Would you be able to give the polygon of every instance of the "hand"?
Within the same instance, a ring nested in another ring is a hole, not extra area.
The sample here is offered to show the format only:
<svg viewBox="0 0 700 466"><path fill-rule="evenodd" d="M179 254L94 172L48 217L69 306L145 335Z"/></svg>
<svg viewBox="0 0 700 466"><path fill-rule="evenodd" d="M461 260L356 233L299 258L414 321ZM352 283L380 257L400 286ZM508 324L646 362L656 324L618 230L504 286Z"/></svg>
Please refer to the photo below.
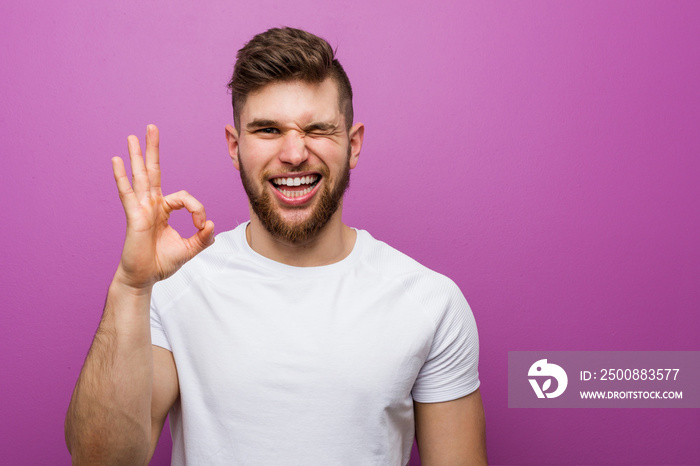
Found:
<svg viewBox="0 0 700 466"><path fill-rule="evenodd" d="M147 125L145 165L137 136L128 136L128 143L133 183L129 182L123 160L119 156L112 159L113 171L119 194L126 215L127 225L126 237L119 267L115 279L126 285L139 289L148 288L157 281L166 278L174 273L185 263L214 242L214 225L212 221L207 221L203 205L187 192L182 191L166 196L162 196L159 160L159 138L158 129L153 125ZM167 223L172 211L186 208L192 215L193 222L198 231L189 238L185 239Z"/></svg>

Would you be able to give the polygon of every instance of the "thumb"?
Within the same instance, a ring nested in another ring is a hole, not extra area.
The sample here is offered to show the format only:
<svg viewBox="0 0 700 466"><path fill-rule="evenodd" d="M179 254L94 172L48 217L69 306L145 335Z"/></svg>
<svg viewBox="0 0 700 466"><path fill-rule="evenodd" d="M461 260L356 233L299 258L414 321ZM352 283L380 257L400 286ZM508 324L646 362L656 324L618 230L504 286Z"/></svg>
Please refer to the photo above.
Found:
<svg viewBox="0 0 700 466"><path fill-rule="evenodd" d="M214 243L215 239L214 230L214 224L211 220L207 220L203 228L199 230L189 238L185 240L188 248L191 253L192 258Z"/></svg>

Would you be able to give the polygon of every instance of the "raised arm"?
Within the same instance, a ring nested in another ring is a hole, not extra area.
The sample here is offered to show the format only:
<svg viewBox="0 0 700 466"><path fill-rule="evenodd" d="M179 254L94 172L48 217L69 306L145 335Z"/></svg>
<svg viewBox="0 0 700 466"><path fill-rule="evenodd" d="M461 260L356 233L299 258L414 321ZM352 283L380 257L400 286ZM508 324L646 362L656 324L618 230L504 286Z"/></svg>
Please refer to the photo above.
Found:
<svg viewBox="0 0 700 466"><path fill-rule="evenodd" d="M112 159L114 176L127 220L126 238L120 262L109 289L102 318L75 388L67 414L65 426L66 442L75 464L147 464L153 452L167 412L178 396L177 372L170 352L151 346L149 307L152 287L154 283L171 275L185 263L213 242L214 224L206 219L204 206L184 190L167 196L162 196L159 157L159 137L157 128L150 124L147 129L145 162L136 136L129 136L128 141L132 178L130 183L123 161L118 157ZM192 213L193 222L198 231L190 238L183 238L167 223L171 212L183 208Z"/></svg>

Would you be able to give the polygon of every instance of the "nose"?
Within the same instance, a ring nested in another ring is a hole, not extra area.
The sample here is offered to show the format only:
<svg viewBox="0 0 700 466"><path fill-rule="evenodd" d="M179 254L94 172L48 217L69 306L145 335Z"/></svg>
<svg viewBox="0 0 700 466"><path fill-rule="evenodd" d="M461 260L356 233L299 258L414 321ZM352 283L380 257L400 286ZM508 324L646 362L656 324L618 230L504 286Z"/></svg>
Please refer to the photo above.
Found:
<svg viewBox="0 0 700 466"><path fill-rule="evenodd" d="M304 135L296 131L290 131L283 137L282 146L280 152L279 157L282 162L297 166L299 165L308 159L308 152L305 141Z"/></svg>

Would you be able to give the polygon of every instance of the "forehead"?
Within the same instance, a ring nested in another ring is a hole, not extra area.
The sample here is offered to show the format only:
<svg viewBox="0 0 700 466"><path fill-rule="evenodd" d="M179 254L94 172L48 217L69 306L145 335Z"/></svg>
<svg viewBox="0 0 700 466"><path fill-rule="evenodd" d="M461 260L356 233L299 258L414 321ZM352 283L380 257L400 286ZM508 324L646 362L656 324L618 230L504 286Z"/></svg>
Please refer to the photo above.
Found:
<svg viewBox="0 0 700 466"><path fill-rule="evenodd" d="M242 126L251 121L260 119L277 121L283 123L293 123L306 124L313 121L322 121L342 123L342 116L339 106L339 93L337 84L329 78L320 83L310 83L302 81L275 82L267 85L255 92L248 95L240 115Z"/></svg>

